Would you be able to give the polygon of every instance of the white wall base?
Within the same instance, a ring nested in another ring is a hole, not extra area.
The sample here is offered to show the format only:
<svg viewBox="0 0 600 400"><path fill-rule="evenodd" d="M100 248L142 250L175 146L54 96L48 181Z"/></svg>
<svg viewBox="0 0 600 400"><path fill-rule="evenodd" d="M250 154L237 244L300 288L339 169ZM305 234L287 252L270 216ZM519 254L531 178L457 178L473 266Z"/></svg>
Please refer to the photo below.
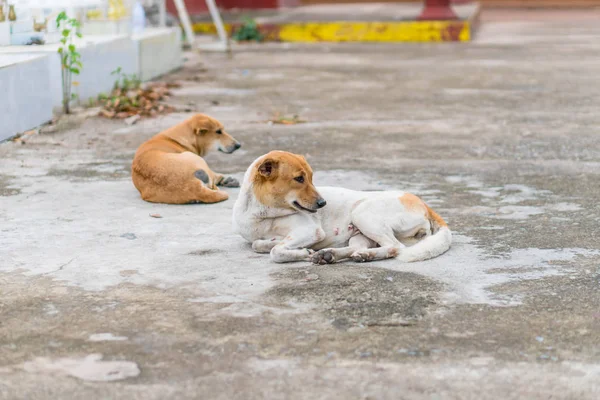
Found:
<svg viewBox="0 0 600 400"><path fill-rule="evenodd" d="M77 94L82 102L86 102L90 98L95 98L99 93L110 92L117 78L110 73L120 66L123 73L132 74L138 73L138 59L137 50L134 42L126 36L110 35L104 36L90 36L75 42L77 48L81 55L83 66L80 75L74 75L72 80L80 83L72 88L72 92ZM60 56L57 52L59 44L32 46L13 46L3 47L0 52L6 54L41 54L50 56L50 78L53 106L59 110L62 106L62 88Z"/></svg>
<svg viewBox="0 0 600 400"><path fill-rule="evenodd" d="M10 138L16 134L38 126L51 120L53 101L50 89L49 59L46 55L16 54L8 55L0 53L0 120L0 141Z"/></svg>

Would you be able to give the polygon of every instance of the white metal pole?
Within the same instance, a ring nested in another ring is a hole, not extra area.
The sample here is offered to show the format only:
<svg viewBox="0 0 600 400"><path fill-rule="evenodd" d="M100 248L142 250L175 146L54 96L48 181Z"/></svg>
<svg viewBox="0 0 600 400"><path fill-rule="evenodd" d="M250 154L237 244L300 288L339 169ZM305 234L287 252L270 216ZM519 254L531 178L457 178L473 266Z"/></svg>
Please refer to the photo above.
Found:
<svg viewBox="0 0 600 400"><path fill-rule="evenodd" d="M177 9L179 17L184 29L186 36L187 41L190 46L194 47L194 35L191 23L185 4L183 0L174 0L175 5Z"/></svg>
<svg viewBox="0 0 600 400"><path fill-rule="evenodd" d="M214 24L215 24L220 41L225 45L228 50L229 46L229 43L227 34L225 30L224 25L219 12L218 8L216 7L215 0L205 0L212 18Z"/></svg>
<svg viewBox="0 0 600 400"><path fill-rule="evenodd" d="M158 0L159 4L159 26L161 27L165 27L166 25L166 0Z"/></svg>

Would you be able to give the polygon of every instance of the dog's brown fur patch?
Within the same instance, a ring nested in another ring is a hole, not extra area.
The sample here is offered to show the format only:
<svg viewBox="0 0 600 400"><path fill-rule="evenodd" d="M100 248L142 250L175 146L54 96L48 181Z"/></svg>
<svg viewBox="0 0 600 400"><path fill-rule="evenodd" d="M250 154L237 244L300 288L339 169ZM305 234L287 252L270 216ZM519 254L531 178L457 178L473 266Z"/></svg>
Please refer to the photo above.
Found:
<svg viewBox="0 0 600 400"><path fill-rule="evenodd" d="M175 204L182 204L198 202L205 203L212 203L225 200L229 197L226 192L217 189L216 185L223 181L223 176L212 171L202 157L209 150L217 145L226 152L235 151L239 145L235 139L224 131L223 125L219 121L203 114L198 114L156 135L141 145L136 152L132 165L132 180L144 200L151 202ZM209 178L206 184L194 175L200 170L204 171Z"/></svg>
<svg viewBox="0 0 600 400"><path fill-rule="evenodd" d="M415 195L407 193L399 198L400 202L404 205L407 210L415 212L422 212L430 221L434 228L432 229L435 231L439 228L448 226L446 222L421 199Z"/></svg>
<svg viewBox="0 0 600 400"><path fill-rule="evenodd" d="M399 197L400 201L408 211L415 212L421 212L425 215L426 209L425 203L417 196L410 193L406 193Z"/></svg>

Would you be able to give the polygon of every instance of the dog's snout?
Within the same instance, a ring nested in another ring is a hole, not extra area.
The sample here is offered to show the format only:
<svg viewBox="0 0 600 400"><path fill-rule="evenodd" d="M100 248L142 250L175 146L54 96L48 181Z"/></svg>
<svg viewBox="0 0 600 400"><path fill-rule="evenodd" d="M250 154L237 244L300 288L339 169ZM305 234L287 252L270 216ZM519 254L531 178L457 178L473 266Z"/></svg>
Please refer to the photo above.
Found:
<svg viewBox="0 0 600 400"><path fill-rule="evenodd" d="M322 208L327 204L326 200L322 199L324 198L319 198L316 203L316 204L318 208Z"/></svg>
<svg viewBox="0 0 600 400"><path fill-rule="evenodd" d="M236 142L234 146L236 150L240 148L241 148L242 145L240 144L242 143Z"/></svg>

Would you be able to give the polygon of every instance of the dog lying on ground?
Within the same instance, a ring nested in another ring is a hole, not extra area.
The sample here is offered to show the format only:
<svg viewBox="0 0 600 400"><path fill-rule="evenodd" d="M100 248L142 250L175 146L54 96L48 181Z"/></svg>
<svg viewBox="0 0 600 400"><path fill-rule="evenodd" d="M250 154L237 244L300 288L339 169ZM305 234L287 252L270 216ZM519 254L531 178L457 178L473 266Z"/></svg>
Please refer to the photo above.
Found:
<svg viewBox="0 0 600 400"><path fill-rule="evenodd" d="M228 200L228 195L225 191L219 190L216 186L239 187L239 183L236 179L213 172L202 157L210 150L214 148L229 154L240 148L241 144L226 132L220 122L204 114L198 114L185 121L156 135L140 146L135 155L132 166L132 180L144 200L149 202L175 204L200 203L212 203Z"/></svg>
<svg viewBox="0 0 600 400"><path fill-rule="evenodd" d="M334 187L315 188L312 182L313 173L311 167L302 156L280 151L272 151L254 161L245 173L239 196L234 206L233 215L234 229L252 244L253 250L259 253L270 253L272 261L279 263L306 260L318 264L330 264L346 259L362 262L391 258L395 257L406 262L425 260L440 255L449 249L452 235L445 221L419 198L409 193L393 191L383 192L363 192Z"/></svg>

